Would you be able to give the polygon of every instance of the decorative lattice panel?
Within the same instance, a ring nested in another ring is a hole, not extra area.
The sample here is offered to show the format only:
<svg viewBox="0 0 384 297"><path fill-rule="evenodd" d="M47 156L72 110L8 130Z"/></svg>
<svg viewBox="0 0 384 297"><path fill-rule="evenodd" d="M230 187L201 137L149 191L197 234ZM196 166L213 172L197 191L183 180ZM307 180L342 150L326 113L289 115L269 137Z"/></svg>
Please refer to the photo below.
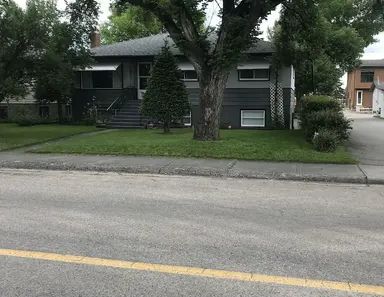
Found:
<svg viewBox="0 0 384 297"><path fill-rule="evenodd" d="M280 126L284 126L285 121L284 120L284 106L283 93L283 89L281 83L271 82L270 87L270 97L271 115L272 121L275 125Z"/></svg>

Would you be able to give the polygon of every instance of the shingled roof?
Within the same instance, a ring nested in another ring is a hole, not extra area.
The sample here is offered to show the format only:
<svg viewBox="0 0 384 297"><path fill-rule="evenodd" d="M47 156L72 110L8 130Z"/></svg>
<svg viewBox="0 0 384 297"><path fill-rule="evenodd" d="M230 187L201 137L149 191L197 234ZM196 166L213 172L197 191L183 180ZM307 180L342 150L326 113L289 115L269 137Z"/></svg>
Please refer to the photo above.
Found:
<svg viewBox="0 0 384 297"><path fill-rule="evenodd" d="M361 60L361 64L360 67L384 67L384 59L380 59L382 60Z"/></svg>
<svg viewBox="0 0 384 297"><path fill-rule="evenodd" d="M154 56L159 54L163 46L164 46L167 41L172 51L175 55L183 55L180 51L175 45L173 41L168 34L159 34L137 39L133 39L128 41L120 42L109 45L100 46L91 50L93 56L98 57L105 57L128 56ZM253 54L264 53L270 53L274 52L274 48L272 43L267 41L259 40L255 45L248 49L245 53Z"/></svg>

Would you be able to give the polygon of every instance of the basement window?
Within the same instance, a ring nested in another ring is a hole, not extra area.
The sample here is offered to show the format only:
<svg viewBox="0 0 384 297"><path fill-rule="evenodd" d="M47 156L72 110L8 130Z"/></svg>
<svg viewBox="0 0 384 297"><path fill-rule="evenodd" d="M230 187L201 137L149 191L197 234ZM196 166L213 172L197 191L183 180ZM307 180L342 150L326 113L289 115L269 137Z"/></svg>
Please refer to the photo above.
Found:
<svg viewBox="0 0 384 297"><path fill-rule="evenodd" d="M241 127L265 127L265 111L263 110L241 110Z"/></svg>

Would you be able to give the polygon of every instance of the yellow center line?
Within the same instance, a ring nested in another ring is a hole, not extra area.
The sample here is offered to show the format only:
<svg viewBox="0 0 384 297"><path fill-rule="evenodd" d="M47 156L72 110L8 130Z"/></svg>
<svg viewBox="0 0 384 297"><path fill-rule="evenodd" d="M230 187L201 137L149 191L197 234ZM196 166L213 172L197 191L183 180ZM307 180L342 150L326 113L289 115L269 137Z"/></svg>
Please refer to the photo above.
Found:
<svg viewBox="0 0 384 297"><path fill-rule="evenodd" d="M0 256L5 256L30 259L51 261L78 264L109 267L131 270L147 271L171 274L222 279L280 285L342 291L353 293L358 293L371 294L379 296L384 296L384 286L380 286L360 284L345 282L341 282L289 277L230 271L192 267L159 264L127 261L89 257L52 253L29 251L6 249L0 249Z"/></svg>

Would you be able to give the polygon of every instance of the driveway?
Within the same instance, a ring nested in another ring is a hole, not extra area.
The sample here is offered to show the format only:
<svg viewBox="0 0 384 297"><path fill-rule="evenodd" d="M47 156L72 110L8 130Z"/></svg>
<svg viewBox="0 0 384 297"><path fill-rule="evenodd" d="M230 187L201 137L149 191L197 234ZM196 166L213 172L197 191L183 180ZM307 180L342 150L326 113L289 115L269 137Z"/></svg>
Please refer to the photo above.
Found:
<svg viewBox="0 0 384 297"><path fill-rule="evenodd" d="M353 129L349 143L349 149L354 156L363 164L372 165L384 165L384 119L375 118L370 114L359 114L350 112L346 112L346 117L353 119Z"/></svg>

